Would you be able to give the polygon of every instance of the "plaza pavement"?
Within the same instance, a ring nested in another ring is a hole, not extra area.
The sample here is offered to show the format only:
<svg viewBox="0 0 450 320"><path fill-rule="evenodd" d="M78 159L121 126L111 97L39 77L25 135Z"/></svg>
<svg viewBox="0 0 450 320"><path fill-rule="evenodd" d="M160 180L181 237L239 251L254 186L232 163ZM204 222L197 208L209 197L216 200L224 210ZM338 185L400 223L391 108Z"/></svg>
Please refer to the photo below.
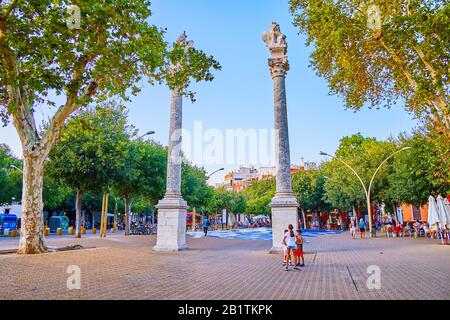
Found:
<svg viewBox="0 0 450 320"><path fill-rule="evenodd" d="M260 240L206 238L187 238L190 250L177 253L164 253L152 251L156 238L152 236L134 236L110 235L105 239L93 236L81 239L50 237L47 241L47 246L60 246L80 244L89 249L24 256L9 254L0 254L0 299L179 299L183 300L198 299L278 299L393 299L450 299L450 246L439 245L437 240L423 239L390 239L384 238L352 240L347 233L326 235L310 239L305 248L306 267L298 271L285 272L281 266L281 256L268 254L272 241ZM81 290L67 290L66 283L69 276L66 272L69 265L78 265L81 270ZM368 275L367 267L375 264L381 268L381 290L369 290L366 285ZM0 248L15 246L18 240L0 239Z"/></svg>

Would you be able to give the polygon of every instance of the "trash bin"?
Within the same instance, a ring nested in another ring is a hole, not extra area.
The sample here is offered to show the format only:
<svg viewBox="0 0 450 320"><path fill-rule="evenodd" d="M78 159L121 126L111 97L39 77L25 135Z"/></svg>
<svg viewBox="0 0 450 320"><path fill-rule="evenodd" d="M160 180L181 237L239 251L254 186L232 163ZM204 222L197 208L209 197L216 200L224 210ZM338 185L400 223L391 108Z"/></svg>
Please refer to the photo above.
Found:
<svg viewBox="0 0 450 320"><path fill-rule="evenodd" d="M10 231L18 229L17 228L17 216L14 214L0 214L0 235L10 236L9 235ZM8 230L6 234L5 232L6 228Z"/></svg>
<svg viewBox="0 0 450 320"><path fill-rule="evenodd" d="M56 233L58 228L61 228L63 232L64 231L67 231L69 226L69 221L68 217L64 216L53 216L49 218L49 224L50 232L52 233Z"/></svg>

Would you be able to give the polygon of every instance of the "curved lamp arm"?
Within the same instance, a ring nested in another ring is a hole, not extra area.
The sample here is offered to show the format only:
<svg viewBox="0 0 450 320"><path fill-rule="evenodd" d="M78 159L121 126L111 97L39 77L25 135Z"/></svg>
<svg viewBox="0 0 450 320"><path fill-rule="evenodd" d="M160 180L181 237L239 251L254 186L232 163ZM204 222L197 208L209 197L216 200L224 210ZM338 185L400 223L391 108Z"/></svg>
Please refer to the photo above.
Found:
<svg viewBox="0 0 450 320"><path fill-rule="evenodd" d="M396 154L401 152L407 150L411 149L411 147L406 147L399 150L398 150L392 154L381 163L374 173L372 177L369 186L368 193L370 196L371 189L375 178L378 172L387 161L396 155Z"/></svg>
<svg viewBox="0 0 450 320"><path fill-rule="evenodd" d="M329 156L339 161L345 165L356 175L360 182L363 187L364 191L366 193L366 197L368 193L366 186L363 181L362 179L356 171L348 164L342 160L332 155L328 154L324 152L320 152L320 155L324 155Z"/></svg>
<svg viewBox="0 0 450 320"><path fill-rule="evenodd" d="M220 171L226 170L223 168L219 168L221 169L218 169L207 176L206 175L206 180L207 180L214 174Z"/></svg>

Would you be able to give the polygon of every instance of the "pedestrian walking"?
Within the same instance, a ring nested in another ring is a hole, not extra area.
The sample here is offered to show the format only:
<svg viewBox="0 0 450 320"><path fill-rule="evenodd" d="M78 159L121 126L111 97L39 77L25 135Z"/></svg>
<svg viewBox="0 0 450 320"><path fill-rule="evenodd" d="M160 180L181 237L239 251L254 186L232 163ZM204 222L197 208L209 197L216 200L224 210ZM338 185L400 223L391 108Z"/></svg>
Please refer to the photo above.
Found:
<svg viewBox="0 0 450 320"><path fill-rule="evenodd" d="M210 222L207 215L205 215L203 219L203 225L204 235L206 238L208 231L208 227L209 229Z"/></svg>
<svg viewBox="0 0 450 320"><path fill-rule="evenodd" d="M359 223L359 227L360 231L361 239L363 239L365 234L365 223L363 218L361 218Z"/></svg>
<svg viewBox="0 0 450 320"><path fill-rule="evenodd" d="M354 238L355 240L356 234L356 221L355 217L351 217L350 226L349 225L351 235L353 240Z"/></svg>

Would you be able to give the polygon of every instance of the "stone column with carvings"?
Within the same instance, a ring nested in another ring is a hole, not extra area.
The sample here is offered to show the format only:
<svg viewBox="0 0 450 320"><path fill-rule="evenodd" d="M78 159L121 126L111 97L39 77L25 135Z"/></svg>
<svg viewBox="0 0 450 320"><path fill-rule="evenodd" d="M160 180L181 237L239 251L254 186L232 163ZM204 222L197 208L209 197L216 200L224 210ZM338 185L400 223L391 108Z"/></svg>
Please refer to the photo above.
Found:
<svg viewBox="0 0 450 320"><path fill-rule="evenodd" d="M172 90L171 96L169 137L168 150L166 193L163 199L159 201L156 207L158 211L157 242L153 249L159 251L178 251L187 249L186 240L186 217L188 205L181 195L181 175L182 153L182 105L183 101L182 94L177 90ZM176 40L185 45L186 49L192 46L192 42L186 42L186 36L184 33ZM179 66L174 66L174 71Z"/></svg>
<svg viewBox="0 0 450 320"><path fill-rule="evenodd" d="M272 213L272 229L273 245L271 251L273 253L281 251L284 231L291 223L296 230L298 223L298 204L295 196L292 191L290 155L288 125L285 79L289 66L287 55L287 49L286 36L281 33L279 25L273 21L269 31L263 34L263 40L270 51L269 66L274 85L274 111L275 139L276 193L271 203Z"/></svg>

